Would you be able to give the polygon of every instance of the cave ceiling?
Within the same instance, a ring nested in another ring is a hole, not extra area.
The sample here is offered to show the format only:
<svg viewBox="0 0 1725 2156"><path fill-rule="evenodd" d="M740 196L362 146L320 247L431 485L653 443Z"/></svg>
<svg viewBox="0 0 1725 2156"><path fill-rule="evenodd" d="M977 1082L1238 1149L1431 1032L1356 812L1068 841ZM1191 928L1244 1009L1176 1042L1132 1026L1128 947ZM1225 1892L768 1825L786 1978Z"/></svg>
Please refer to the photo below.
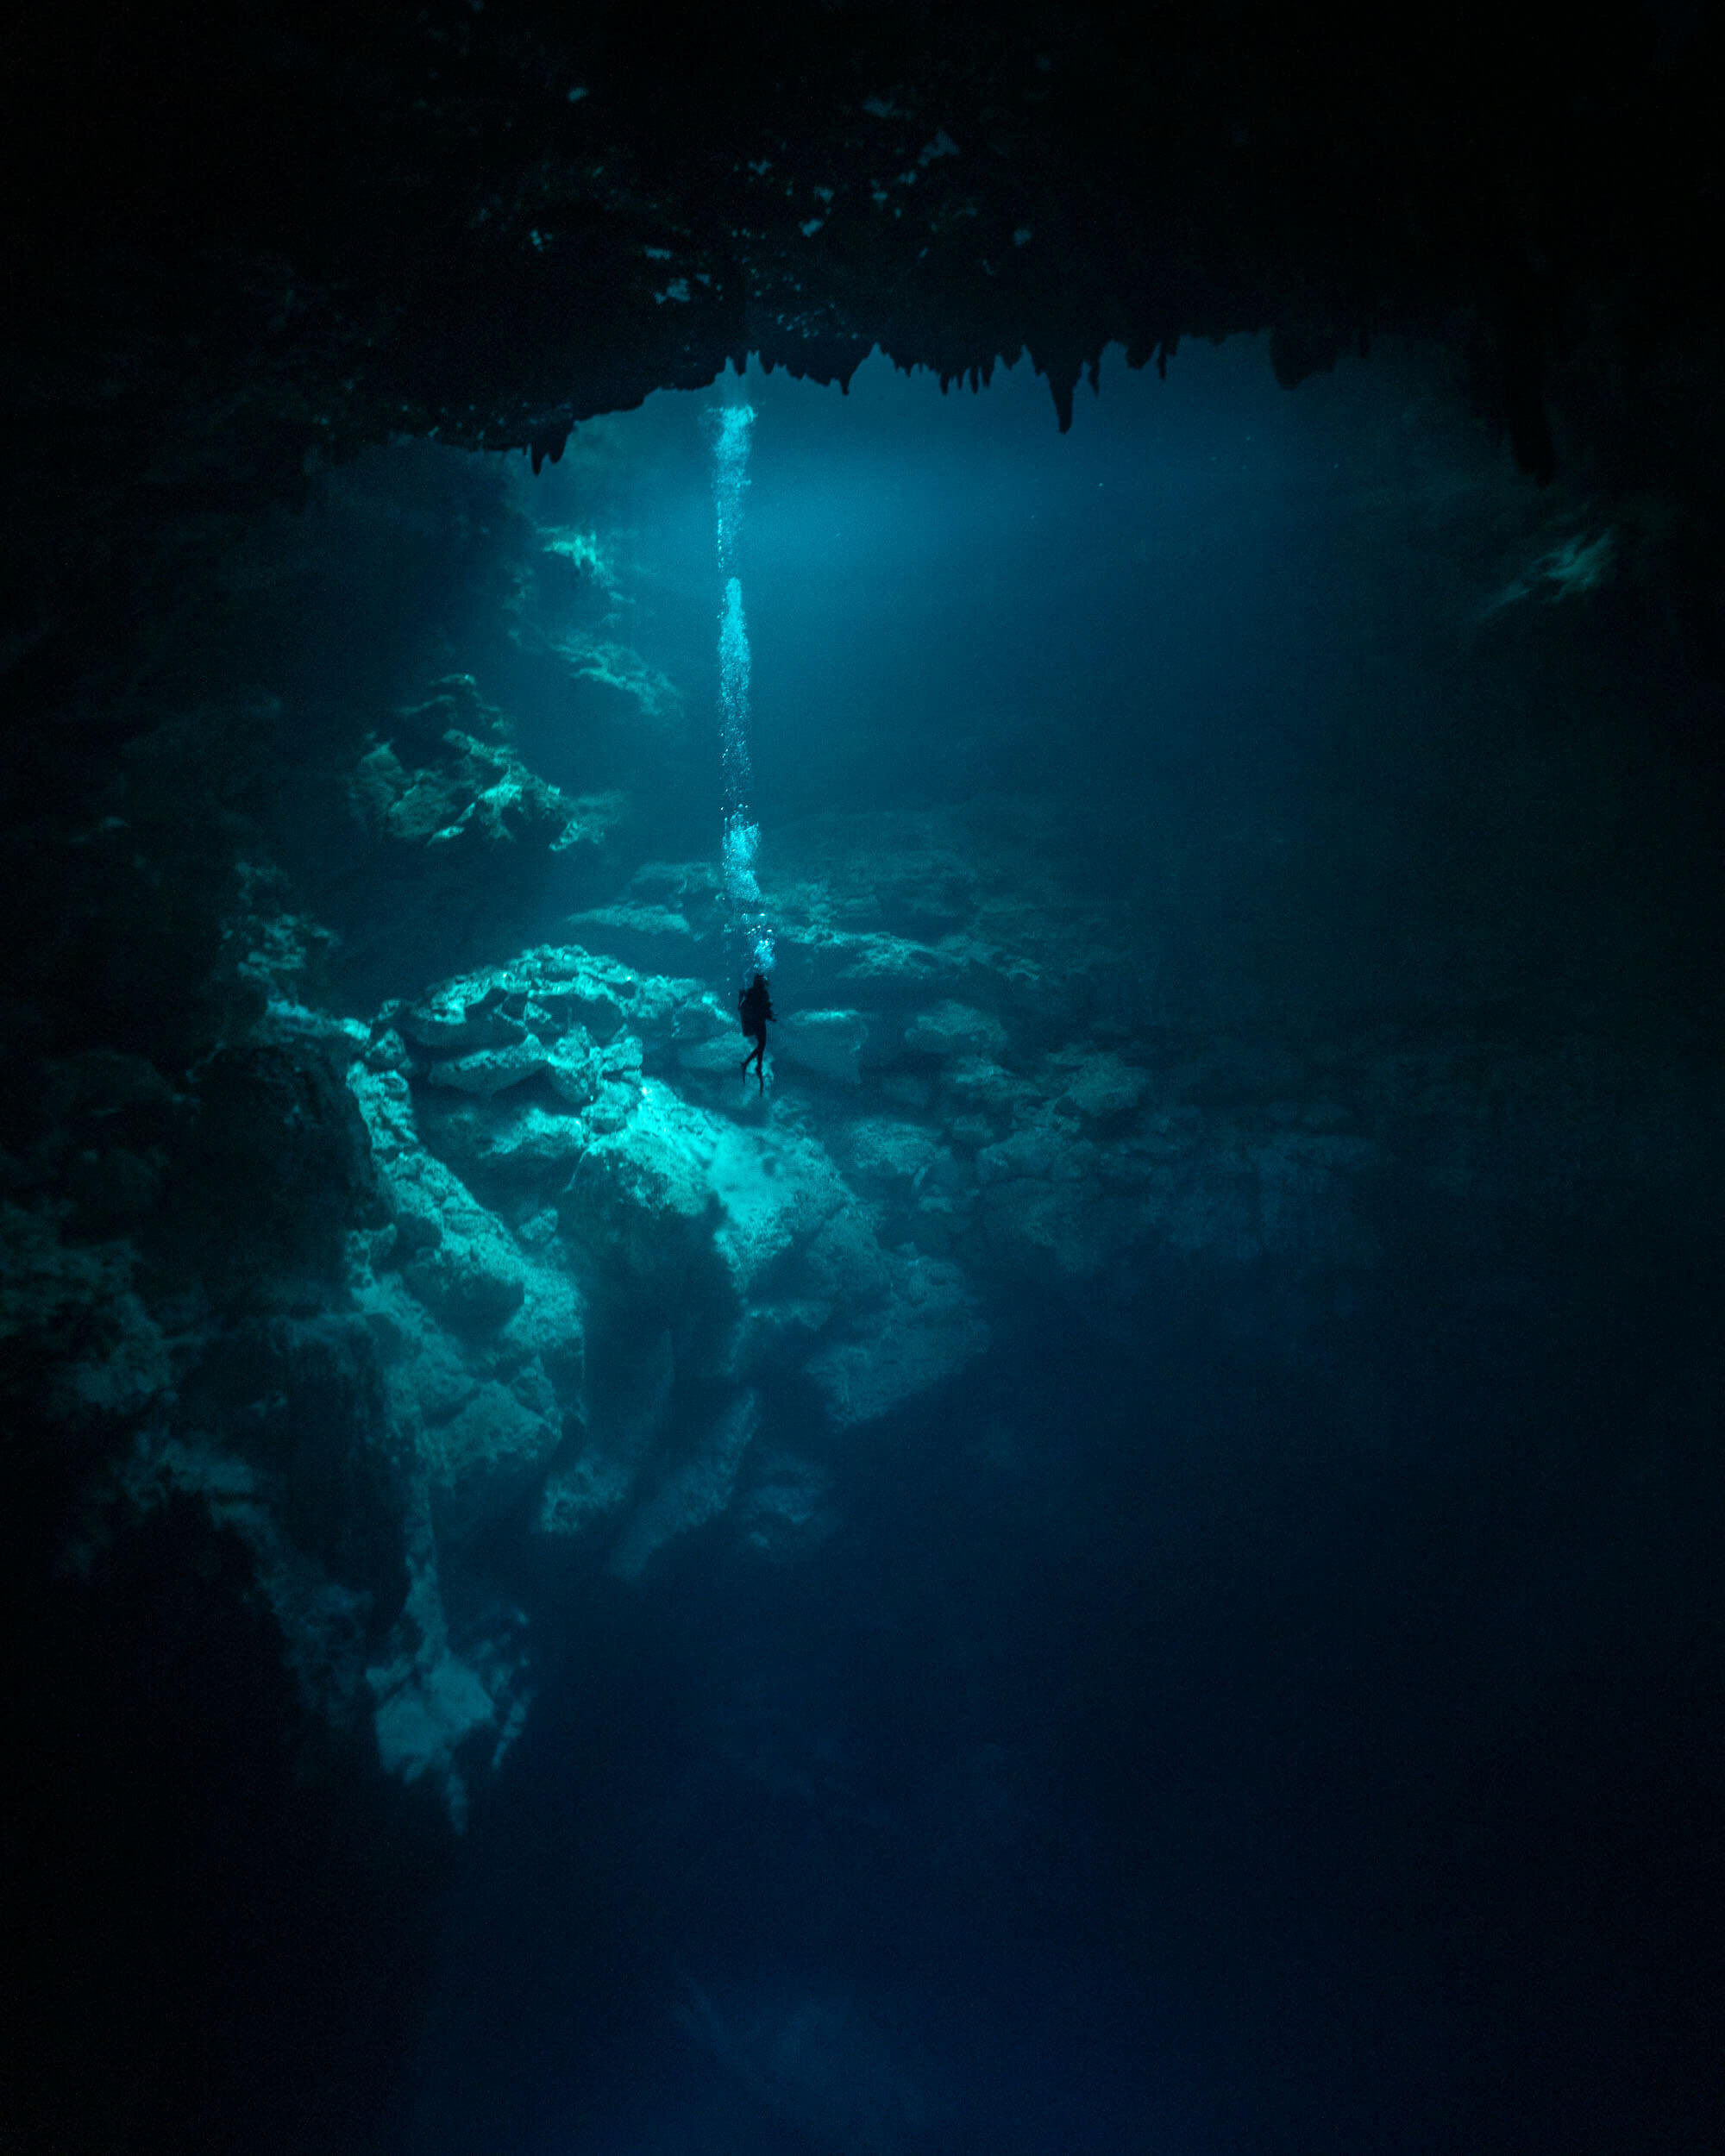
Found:
<svg viewBox="0 0 1725 2156"><path fill-rule="evenodd" d="M159 501L220 503L293 489L309 463L398 433L555 455L571 424L664 387L699 385L747 353L821 380L844 379L872 346L957 381L1029 351L1067 423L1075 388L1108 342L1164 363L1182 339L1271 329L1277 373L1288 384L1386 330L1443 336L1477 347L1483 396L1528 472L1551 471L1550 384L1569 355L1603 344L1578 423L1603 439L1635 368L1711 322L1719 294L1716 29L1703 9L1602 8L1556 24L1547 9L1343 9L1334 6L942 6L831 0L699 11L511 0L147 9L103 3L32 12L5 33L13 461L152 489Z"/></svg>

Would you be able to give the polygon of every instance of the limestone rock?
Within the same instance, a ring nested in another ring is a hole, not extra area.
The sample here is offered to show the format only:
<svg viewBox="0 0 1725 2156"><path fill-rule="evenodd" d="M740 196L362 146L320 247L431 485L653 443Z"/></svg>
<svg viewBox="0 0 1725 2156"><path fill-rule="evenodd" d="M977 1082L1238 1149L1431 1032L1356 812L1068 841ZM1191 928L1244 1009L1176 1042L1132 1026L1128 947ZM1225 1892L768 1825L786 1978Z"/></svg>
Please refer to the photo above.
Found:
<svg viewBox="0 0 1725 2156"><path fill-rule="evenodd" d="M210 1278L224 1289L290 1279L301 1272L333 1275L339 1272L343 1238L348 1229L381 1221L386 1214L365 1125L336 1067L317 1045L261 1042L221 1049L210 1058L203 1074L196 1125L168 1197L196 1243Z"/></svg>
<svg viewBox="0 0 1725 2156"><path fill-rule="evenodd" d="M415 1044L437 1056L452 1056L479 1049L508 1047L525 1038L527 993L492 976L481 975L441 984L416 1003L388 1005L377 1024L391 1025Z"/></svg>
<svg viewBox="0 0 1725 2156"><path fill-rule="evenodd" d="M1079 1137L1072 1125L1055 1112L1046 1110L1005 1140L978 1151L975 1165L978 1179L984 1186L1004 1180L1028 1177L1045 1181L1076 1181L1089 1176L1099 1157L1094 1142Z"/></svg>
<svg viewBox="0 0 1725 2156"><path fill-rule="evenodd" d="M360 1301L380 1342L398 1424L424 1467L438 1533L457 1539L526 1499L563 1441L567 1414L580 1412L585 1376L583 1316L575 1287L553 1261L530 1257L448 1169L419 1143L406 1084L395 1074L372 1074L356 1067L350 1080L365 1108L396 1206L396 1248L358 1285Z"/></svg>
<svg viewBox="0 0 1725 2156"><path fill-rule="evenodd" d="M626 1526L610 1560L609 1570L620 1579L637 1580L657 1551L671 1540L704 1525L725 1509L731 1500L742 1462L760 1424L760 1401L754 1391L745 1391L728 1404L702 1435L692 1457L670 1466Z"/></svg>
<svg viewBox="0 0 1725 2156"><path fill-rule="evenodd" d="M923 1125L880 1118L866 1118L848 1125L846 1159L851 1176L862 1184L894 1185L907 1182L919 1188L932 1169L950 1156Z"/></svg>
<svg viewBox="0 0 1725 2156"><path fill-rule="evenodd" d="M521 1305L526 1289L524 1263L499 1220L474 1200L454 1173L418 1143L407 1082L396 1073L373 1073L356 1065L348 1080L371 1131L373 1150L387 1181L400 1248L411 1252L402 1267L403 1278L428 1308L457 1329L494 1329L505 1322Z"/></svg>
<svg viewBox="0 0 1725 2156"><path fill-rule="evenodd" d="M939 1002L919 1014L904 1031L905 1045L914 1054L948 1059L964 1057L995 1059L1005 1044L1005 1030L996 1018L972 1006L950 1000Z"/></svg>
<svg viewBox="0 0 1725 2156"><path fill-rule="evenodd" d="M454 675L435 684L427 703L402 710L384 734L373 736L349 779L348 794L355 815L375 837L408 848L459 847L470 851L519 844L568 847L588 835L580 814L555 787L530 771L506 741L501 715L480 699L472 675Z"/></svg>
<svg viewBox="0 0 1725 2156"><path fill-rule="evenodd" d="M367 1280L361 1291L361 1307L377 1342L398 1422L418 1451L423 1431L453 1418L474 1395L478 1382L459 1341L438 1326L423 1306L409 1291L399 1273L386 1272L375 1280Z"/></svg>
<svg viewBox="0 0 1725 2156"><path fill-rule="evenodd" d="M1130 1113L1141 1101L1149 1082L1146 1072L1126 1063L1112 1052L1089 1053L1077 1052L1055 1058L1057 1064L1070 1072L1061 1097L1087 1120L1108 1123Z"/></svg>
<svg viewBox="0 0 1725 2156"><path fill-rule="evenodd" d="M974 975L974 952L952 938L931 945L909 937L875 932L837 936L815 945L808 958L819 984L840 992L849 990L872 1008L913 1010L931 998L967 986Z"/></svg>
<svg viewBox="0 0 1725 2156"><path fill-rule="evenodd" d="M129 1419L144 1412L172 1384L172 1357L160 1327L133 1291L139 1255L129 1239L72 1244L62 1240L63 1208L28 1207L0 1200L0 1349L7 1352L3 1368L14 1382L22 1382L34 1363L48 1368L50 1409L74 1426L90 1419Z"/></svg>
<svg viewBox="0 0 1725 2156"><path fill-rule="evenodd" d="M695 1225L706 1221L718 1203L708 1178L716 1133L704 1112L686 1104L659 1080L643 1081L633 1112L622 1114L582 1152L559 1206L565 1234L574 1237L595 1259L620 1265L638 1279L664 1276L667 1266L678 1270L686 1265Z"/></svg>
<svg viewBox="0 0 1725 2156"><path fill-rule="evenodd" d="M411 1784L430 1771L446 1779L453 1773L455 1755L476 1733L494 1726L497 1708L474 1670L448 1651L416 1670L379 1701L373 1717L379 1762L384 1771ZM466 1807L462 1802L457 1811L464 1823Z"/></svg>
<svg viewBox="0 0 1725 2156"><path fill-rule="evenodd" d="M989 1057L963 1055L946 1064L941 1074L941 1097L948 1127L957 1134L960 1125L969 1131L993 1133L991 1124L1038 1112L1043 1100L1035 1085L1012 1075Z"/></svg>
<svg viewBox="0 0 1725 2156"><path fill-rule="evenodd" d="M554 645L569 662L571 674L612 718L632 728L644 726L674 738L683 715L683 694L673 680L630 647L581 630L565 636Z"/></svg>
<svg viewBox="0 0 1725 2156"><path fill-rule="evenodd" d="M518 1391L524 1382L516 1376L527 1363L536 1363L557 1401L570 1411L580 1409L585 1377L585 1312L580 1291L560 1263L525 1261L524 1292L520 1307L488 1349L500 1371L516 1377Z"/></svg>
<svg viewBox="0 0 1725 2156"><path fill-rule="evenodd" d="M431 1209L408 1216L436 1232L401 1268L404 1280L428 1308L454 1328L483 1332L500 1327L520 1307L525 1291L524 1264L500 1223L470 1199L456 1177L430 1161L415 1179L408 1203Z"/></svg>
<svg viewBox="0 0 1725 2156"><path fill-rule="evenodd" d="M473 1187L495 1200L501 1194L554 1194L562 1187L593 1137L587 1119L574 1111L545 1106L543 1100L511 1093L485 1103L431 1094L425 1098L420 1119L430 1146ZM536 1209L555 1226L555 1213L543 1206Z"/></svg>
<svg viewBox="0 0 1725 2156"><path fill-rule="evenodd" d="M721 1124L713 1144L709 1178L723 1214L714 1238L739 1294L746 1296L769 1269L800 1244L812 1247L825 1227L851 1207L850 1197L825 1150L811 1139L789 1132L764 1133Z"/></svg>
<svg viewBox="0 0 1725 2156"><path fill-rule="evenodd" d="M427 1083L488 1100L506 1090L517 1087L548 1070L551 1058L535 1037L530 1034L517 1043L441 1059L431 1063L427 1074Z"/></svg>
<svg viewBox="0 0 1725 2156"><path fill-rule="evenodd" d="M313 1562L332 1581L363 1597L376 1631L392 1623L407 1590L402 1543L404 1456L392 1424L386 1376L374 1336L361 1314L327 1308L311 1315L254 1317L224 1326L186 1371L179 1389L178 1426L188 1439L243 1460L251 1474L254 1497L271 1512L275 1529L301 1559Z"/></svg>
<svg viewBox="0 0 1725 2156"><path fill-rule="evenodd" d="M604 1075L599 1054L585 1027L577 1024L555 1041L546 1052L546 1075L555 1094L568 1106L578 1110L591 1105L598 1096Z"/></svg>
<svg viewBox="0 0 1725 2156"><path fill-rule="evenodd" d="M596 1453L585 1455L547 1476L534 1525L540 1532L574 1540L614 1516L626 1502L634 1480L629 1469L620 1462Z"/></svg>
<svg viewBox="0 0 1725 2156"><path fill-rule="evenodd" d="M685 1078L737 1081L744 1057L752 1051L752 1044L743 1038L734 1025L728 1028L715 1026L700 1038L679 1040L673 1053L675 1068ZM754 1073L748 1074L752 1085Z"/></svg>
<svg viewBox="0 0 1725 2156"><path fill-rule="evenodd" d="M580 1408L583 1341L572 1289L561 1309L541 1278L533 1302L498 1343L482 1351L440 1326L399 1276L385 1274L363 1295L364 1313L377 1340L397 1428L423 1473L438 1536L455 1542L526 1499L564 1440L568 1409Z"/></svg>
<svg viewBox="0 0 1725 2156"><path fill-rule="evenodd" d="M339 1726L349 1724L362 1707L364 1658L377 1605L371 1593L334 1579L316 1557L298 1547L289 1536L267 1470L230 1451L213 1435L179 1437L157 1431L146 1432L118 1470L116 1492L136 1515L149 1513L172 1495L188 1496L202 1503L214 1527L234 1535L247 1551L258 1595L280 1628L285 1664L304 1706Z"/></svg>
<svg viewBox="0 0 1725 2156"><path fill-rule="evenodd" d="M429 1474L434 1519L441 1534L457 1539L504 1514L531 1492L561 1442L561 1420L550 1420L521 1401L514 1389L491 1378L478 1384L455 1415L425 1430L422 1450Z"/></svg>
<svg viewBox="0 0 1725 2156"><path fill-rule="evenodd" d="M424 1778L441 1787L455 1829L464 1829L469 1808L465 1764L495 1769L523 1727L532 1694L526 1680L525 1617L518 1608L493 1607L464 1629L459 1644L451 1637L428 1507L423 1495L409 1519L411 1586L406 1604L386 1650L365 1670L380 1765L410 1785Z"/></svg>
<svg viewBox="0 0 1725 2156"><path fill-rule="evenodd" d="M62 1366L50 1388L49 1403L53 1417L73 1427L91 1420L129 1422L140 1417L170 1395L173 1376L172 1351L162 1328L136 1294L125 1291L104 1300L83 1339L79 1356Z"/></svg>
<svg viewBox="0 0 1725 2156"><path fill-rule="evenodd" d="M650 970L662 971L671 966L687 972L695 959L691 924L683 913L667 906L649 904L637 899L572 915L568 924L588 944L595 944L629 964Z"/></svg>
<svg viewBox="0 0 1725 2156"><path fill-rule="evenodd" d="M798 1355L833 1322L836 1307L831 1302L804 1294L763 1300L751 1300L738 1310L719 1365L721 1374L735 1381L782 1363L787 1355Z"/></svg>
<svg viewBox="0 0 1725 2156"><path fill-rule="evenodd" d="M816 1010L798 1012L780 1023L772 1039L772 1054L788 1066L852 1087L862 1081L859 1061L870 1037L868 1022L859 1012L850 1010Z"/></svg>
<svg viewBox="0 0 1725 2156"><path fill-rule="evenodd" d="M380 1015L374 1031L391 1025L422 1050L438 1056L511 1045L533 1034L548 1045L573 1029L584 1027L599 1039L608 1038L643 1000L643 982L632 969L614 959L593 954L578 944L536 946L505 965L487 967L440 982L411 1004L391 1003Z"/></svg>
<svg viewBox="0 0 1725 2156"><path fill-rule="evenodd" d="M804 1367L825 1399L829 1412L839 1427L852 1427L877 1419L957 1373L987 1348L988 1332L958 1266L906 1250L892 1255L890 1294L886 1304L860 1316L850 1337L819 1349Z"/></svg>
<svg viewBox="0 0 1725 2156"><path fill-rule="evenodd" d="M802 1273L816 1294L827 1302L851 1311L865 1307L892 1293L893 1276L890 1261L876 1238L872 1224L858 1206L848 1205L835 1209L802 1252Z"/></svg>

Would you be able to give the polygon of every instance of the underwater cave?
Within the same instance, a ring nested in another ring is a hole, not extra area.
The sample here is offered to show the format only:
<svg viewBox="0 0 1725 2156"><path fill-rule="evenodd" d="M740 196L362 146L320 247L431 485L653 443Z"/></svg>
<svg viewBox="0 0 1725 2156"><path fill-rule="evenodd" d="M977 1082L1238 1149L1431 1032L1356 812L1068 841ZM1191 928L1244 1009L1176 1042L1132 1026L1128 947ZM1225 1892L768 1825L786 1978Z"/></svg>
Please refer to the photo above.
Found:
<svg viewBox="0 0 1725 2156"><path fill-rule="evenodd" d="M1337 8L763 4L745 21L516 0L141 14L83 2L8 34L5 979L0 985L0 1558L9 1708L0 2150L40 2156L1625 2156L1725 2147L1725 571L1719 25L1678 3L1602 10L1555 41L1534 9L1371 23Z"/></svg>

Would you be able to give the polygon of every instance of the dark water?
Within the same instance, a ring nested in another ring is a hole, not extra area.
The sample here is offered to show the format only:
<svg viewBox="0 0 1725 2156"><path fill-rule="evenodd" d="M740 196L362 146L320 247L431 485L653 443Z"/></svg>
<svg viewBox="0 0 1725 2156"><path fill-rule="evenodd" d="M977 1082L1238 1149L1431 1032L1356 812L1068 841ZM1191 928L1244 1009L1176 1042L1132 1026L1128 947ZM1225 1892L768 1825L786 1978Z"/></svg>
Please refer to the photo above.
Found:
<svg viewBox="0 0 1725 2156"><path fill-rule="evenodd" d="M1711 1352L1689 1266L1658 1249L1556 1251L1523 1252L1543 1307L1483 1324L1459 1271L1386 1293L1291 1376L1223 1337L1217 1313L1170 1299L1136 1352L1098 1351L1045 1307L1014 1311L1021 1346L841 1473L846 1539L819 1567L766 1581L699 1554L666 1569L647 1608L583 1609L538 1714L474 1831L452 1909L415 2147L746 2148L827 2146L676 2029L697 1981L764 2050L800 2012L831 2015L831 2053L786 2069L836 2147L908 2146L927 2105L932 2145L967 2149L1623 2146L1677 2147L1716 2094L1719 1736L1716 1557L1720 1528ZM981 1466L963 1432L1007 1426L1027 1449L1009 1480Z"/></svg>
<svg viewBox="0 0 1725 2156"><path fill-rule="evenodd" d="M473 1520L430 1501L450 1641L496 1687L497 1716L400 1790L367 1771L310 1837L273 1747L294 1710L237 1543L216 1577L180 1505L73 1650L113 1690L56 1705L52 1756L141 1789L136 1821L78 1891L117 1939L108 2015L159 2074L189 2148L248 2146L208 2122L256 2109L259 2149L376 2147L389 2156L1324 2156L1546 2150L1692 2156L1725 2146L1725 1464L1716 701L1658 582L1657 517L1527 485L1428 358L1391 350L1282 393L1258 347L1182 351L1163 383L1110 360L1066 437L1025 368L972 398L870 362L847 396L760 375L740 572L753 650L753 808L777 957L768 1093L739 1082L720 908L714 513L700 396L591 423L538 479L420 447L375 453L257 540L166 678L169 693L280 698L302 750L247 795L298 907L336 932L262 1022L304 1031L544 944L611 951L674 996L638 1032L617 1158L653 1162L649 1108L699 1145L730 1218L806 1186L851 1225L836 1255L811 1231L738 1288L656 1185L593 1197L545 1072L477 1105L405 1053L388 1075L521 1263L565 1269L586 1300L586 1422L549 1460L626 1481L579 1532L541 1527L539 1482ZM511 718L523 763L614 819L604 841L509 885L531 846L505 835L465 883L432 846L377 867L339 808L354 725L462 672ZM408 1302L399 1250L351 1290L380 1337L457 1352ZM523 1103L567 1135L542 1175L502 1149ZM388 2128L359 2129L321 2090L384 2087ZM709 1433L745 1394L755 1435L720 1476ZM850 1050L796 1031L812 1009L857 1020ZM244 1604L255 1636L212 1659L219 1610ZM822 1364L854 1321L853 1395ZM122 1641L135 1605L156 1626L132 1672ZM305 1412L358 1417L359 1382Z"/></svg>

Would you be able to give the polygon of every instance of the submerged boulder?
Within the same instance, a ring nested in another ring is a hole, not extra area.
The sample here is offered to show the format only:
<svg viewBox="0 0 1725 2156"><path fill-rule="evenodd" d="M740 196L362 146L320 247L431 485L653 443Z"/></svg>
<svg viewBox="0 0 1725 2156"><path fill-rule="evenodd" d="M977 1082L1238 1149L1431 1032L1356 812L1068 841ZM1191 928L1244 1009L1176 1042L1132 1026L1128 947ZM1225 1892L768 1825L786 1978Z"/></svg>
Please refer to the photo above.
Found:
<svg viewBox="0 0 1725 2156"><path fill-rule="evenodd" d="M495 1205L511 1206L520 1239L519 1202L537 1194L543 1201L533 1209L536 1213L547 1212L555 1228L554 1200L594 1138L591 1121L571 1106L546 1100L536 1091L509 1094L485 1102L430 1092L421 1103L420 1122L429 1147L449 1163L469 1186Z"/></svg>
<svg viewBox="0 0 1725 2156"><path fill-rule="evenodd" d="M433 1062L427 1073L427 1083L488 1100L549 1070L551 1058L537 1039L530 1033L517 1042Z"/></svg>
<svg viewBox="0 0 1725 2156"><path fill-rule="evenodd" d="M408 1085L397 1073L370 1073L356 1067L349 1081L365 1113L388 1188L395 1230L390 1254L399 1264L403 1279L428 1309L458 1330L487 1332L503 1325L519 1308L525 1293L525 1263L499 1221L474 1199L455 1175L418 1142Z"/></svg>
<svg viewBox="0 0 1725 2156"><path fill-rule="evenodd" d="M855 1010L818 1010L799 1012L779 1024L773 1044L775 1056L790 1067L851 1087L862 1083L860 1060L869 1043L870 1028L863 1016Z"/></svg>
<svg viewBox="0 0 1725 2156"><path fill-rule="evenodd" d="M717 1214L718 1199L708 1178L716 1134L706 1113L683 1102L660 1081L644 1080L632 1113L624 1113L598 1133L581 1154L559 1204L563 1232L615 1279L618 1266L637 1282L680 1283L697 1250L708 1240L699 1231Z"/></svg>
<svg viewBox="0 0 1725 2156"><path fill-rule="evenodd" d="M545 1072L553 1090L566 1106L577 1109L586 1107L597 1100L605 1075L603 1057L584 1026L577 1023L554 1042L546 1051Z"/></svg>

